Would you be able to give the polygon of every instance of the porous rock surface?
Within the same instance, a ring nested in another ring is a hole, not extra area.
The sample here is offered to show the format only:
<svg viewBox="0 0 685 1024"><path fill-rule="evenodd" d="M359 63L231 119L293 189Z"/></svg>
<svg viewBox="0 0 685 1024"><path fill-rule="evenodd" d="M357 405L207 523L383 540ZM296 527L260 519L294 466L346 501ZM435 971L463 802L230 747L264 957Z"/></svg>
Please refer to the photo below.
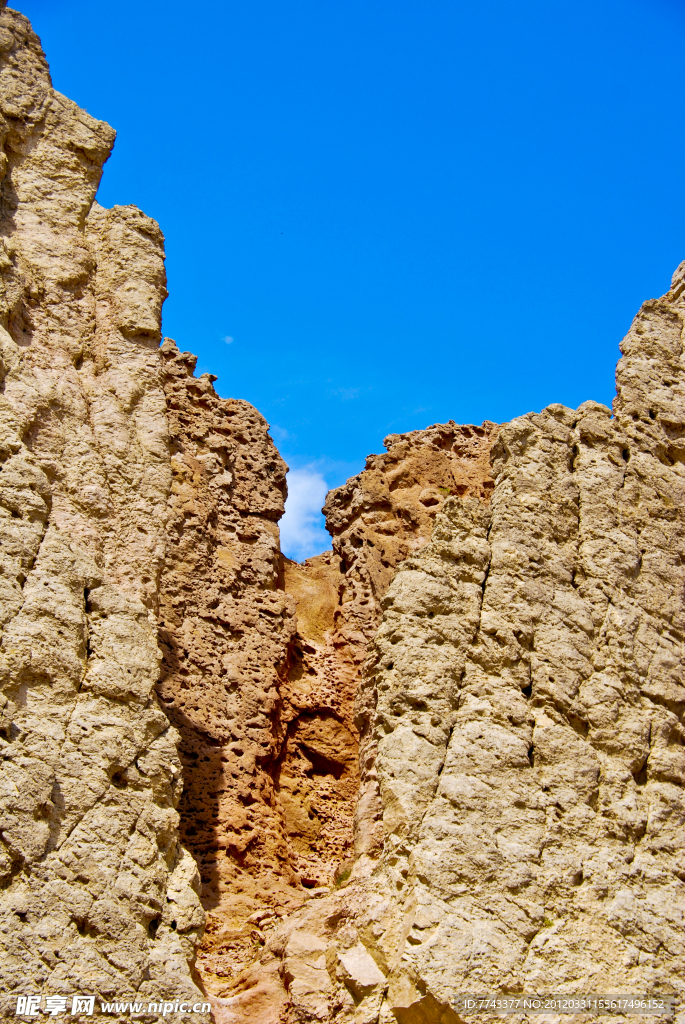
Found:
<svg viewBox="0 0 685 1024"><path fill-rule="evenodd" d="M500 427L488 421L479 426L456 424L452 421L401 435L389 435L384 442L386 453L368 456L364 471L328 494L323 512L342 571L332 644L347 663L347 687L353 706L353 719L359 738L360 788L356 803L353 848L355 858L378 855L383 842L382 812L375 773L375 743L372 724L376 698L374 687L365 681L361 670L382 615L382 601L399 565L429 541L436 515L449 495L471 497L487 504L494 485L490 463L490 452Z"/></svg>
<svg viewBox="0 0 685 1024"><path fill-rule="evenodd" d="M285 842L272 774L282 724L281 687L287 673L288 649L293 633L294 606L279 587L280 557L277 521L283 511L286 468L267 433L267 426L260 414L245 402L219 399L209 376L193 377L196 359L167 339L162 346L163 378L168 413L172 476L165 560L160 581L160 644L164 657L158 690L165 711L179 732L185 784L181 804L181 838L199 863L204 907L221 912L211 917L198 967L203 975L210 954L212 976L231 972L230 956L252 945L250 915L269 893L275 902L288 904L289 888L297 884Z"/></svg>
<svg viewBox="0 0 685 1024"><path fill-rule="evenodd" d="M355 864L365 864L382 849L382 821L374 765L375 744L369 730L374 700L373 688L361 687L362 667L381 616L381 602L399 563L428 542L436 514L451 494L463 494L486 503L493 484L488 456L499 427L489 422L479 427L448 423L385 439L385 454L369 456L364 471L328 495L324 511L334 549L300 564L283 559L283 586L296 607L295 634L288 656L287 678L281 683L280 727L275 730L274 748L278 753L275 764L263 762L274 781L274 806L280 810L284 843L293 883L286 903L283 883L251 888L232 915L235 898L229 893L209 910L208 927L198 962L204 967L207 989L218 998L213 1001L215 1017L218 1022L247 1019L254 1014L269 1022L288 1018L292 997L280 961L261 955L282 918L307 896L316 900L349 877ZM257 857L247 877L258 877ZM195 819L191 801L187 820ZM365 783L360 791L360 766Z"/></svg>
<svg viewBox="0 0 685 1024"><path fill-rule="evenodd" d="M259 958L264 941L278 920L349 872L354 858L355 809L368 824L356 830L379 843L379 808L375 789L370 800L359 800L359 683L362 663L380 616L380 601L399 561L429 539L434 515L451 490L486 496L491 483L488 453L497 428L442 425L387 439L388 454L370 457L363 473L329 496L326 511L335 549L299 565L280 556L276 523L283 511L286 469L267 432L263 418L248 403L218 398L210 375L194 378L195 357L181 352L168 338L161 347L173 477L169 506L166 554L160 582L160 643L164 656L157 693L179 736L185 786L179 809L181 839L199 865L207 924L196 965L207 991L219 998L230 995L242 971Z"/></svg>
<svg viewBox="0 0 685 1024"><path fill-rule="evenodd" d="M645 303L622 344L614 410L590 401L573 411L557 404L502 427L491 453L495 485L490 504L452 496L441 507L430 544L405 560L386 593L382 620L365 671L365 685L376 698L371 727L384 845L376 863L360 858L349 882L337 892L316 898L276 930L263 956L262 970L284 979L283 1017L291 1020L450 1022L501 1019L456 1014L449 1003L454 992L683 993L685 969L683 653L685 565L685 263L664 298ZM276 1019L264 1002L249 1005L254 976L245 978L231 1019Z"/></svg>
<svg viewBox="0 0 685 1024"><path fill-rule="evenodd" d="M115 133L54 91L39 42L24 16L6 9L0 16L0 133L2 148L0 272L0 622L3 630L0 651L0 1000L3 1016L14 1016L17 994L58 995L93 994L101 998L202 999L189 971L204 916L196 891L199 885L195 863L178 842L178 801L182 786L175 734L153 694L160 663L156 627L170 482L166 413L159 354L161 304L166 294L162 237L157 225L133 207L104 210L92 203Z"/></svg>
<svg viewBox="0 0 685 1024"><path fill-rule="evenodd" d="M195 358L159 336L165 289L163 238L156 224L133 207L104 210L93 201L115 134L53 90L39 42L23 15L4 10L0 27L0 90L3 119L2 271L2 565L2 772L0 786L0 861L3 923L0 970L9 1013L17 994L95 994L100 1001L197 999L200 985L216 995L256 956L272 923L330 885L351 861L359 772L355 701L361 664L378 619L382 594L400 558L427 540L435 511L452 486L476 486L490 475L481 430L456 479L444 466L457 458L455 425L390 440L391 450L330 501L336 548L301 567L280 556L277 522L283 511L286 469L258 412L244 402L218 398L209 375L194 377Z"/></svg>

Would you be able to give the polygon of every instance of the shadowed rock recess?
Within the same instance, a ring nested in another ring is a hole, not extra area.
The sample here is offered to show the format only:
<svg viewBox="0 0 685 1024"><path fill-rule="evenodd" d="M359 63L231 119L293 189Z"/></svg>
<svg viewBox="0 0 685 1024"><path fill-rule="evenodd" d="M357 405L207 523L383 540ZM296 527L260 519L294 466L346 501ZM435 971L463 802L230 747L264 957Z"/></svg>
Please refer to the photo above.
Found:
<svg viewBox="0 0 685 1024"><path fill-rule="evenodd" d="M94 995L94 1021L131 1020L128 1011L102 1012L102 1001L211 1001L212 1013L167 1012L165 1019L221 1024L485 1024L502 1017L458 1014L450 1002L455 992L685 993L683 632L685 595L685 263L664 298L645 303L622 344L613 411L592 401L573 411L557 404L502 426L442 424L385 439L386 451L325 500L332 550L298 565L281 556L278 527L286 493L286 469L261 415L246 402L217 396L211 375L194 376L195 358L160 336L165 286L163 239L158 226L133 206L104 210L93 201L115 133L53 90L41 46L25 17L7 8L0 15L0 627L0 1010L12 1018L18 995Z"/></svg>

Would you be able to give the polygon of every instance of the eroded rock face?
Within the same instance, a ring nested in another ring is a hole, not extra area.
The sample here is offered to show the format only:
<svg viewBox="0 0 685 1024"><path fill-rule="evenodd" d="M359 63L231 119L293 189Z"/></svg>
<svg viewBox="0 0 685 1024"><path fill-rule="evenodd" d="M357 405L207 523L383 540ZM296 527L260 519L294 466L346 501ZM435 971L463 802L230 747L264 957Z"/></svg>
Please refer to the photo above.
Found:
<svg viewBox="0 0 685 1024"><path fill-rule="evenodd" d="M210 375L194 378L195 359L159 333L166 284L159 227L134 207L102 209L93 201L114 132L53 91L41 48L25 17L7 9L0 14L0 628L0 988L3 1012L13 1015L16 995L93 993L101 1000L197 1000L210 991L217 1024L306 1022L458 1024L449 997L460 991L684 992L683 829L685 769L682 663L685 544L685 263L664 298L644 304L622 346L614 411L590 401L574 411L555 405L502 427L443 424L391 438L360 474L328 496L325 509L334 549L299 566L280 556L277 522L283 511L286 470L260 414L245 402L218 398Z"/></svg>
<svg viewBox="0 0 685 1024"><path fill-rule="evenodd" d="M361 668L380 616L380 600L399 560L428 540L433 516L451 490L469 489L485 498L490 480L487 454L496 428L459 428L451 424L388 439L389 454L369 457L367 470L327 500L335 549L299 565L279 556L277 521L283 511L286 468L271 441L263 418L248 403L218 398L209 376L194 378L195 358L166 340L162 349L173 472L165 560L160 583L160 643L165 656L158 690L162 704L181 737L184 789L181 805L181 839L198 861L208 922L196 965L209 993L229 999L236 979L261 953L262 944L279 919L350 873L354 857L354 812L360 804L378 832L378 799L359 803L359 731L355 711Z"/></svg>
<svg viewBox="0 0 685 1024"><path fill-rule="evenodd" d="M289 1020L458 1022L449 1000L454 992L675 992L682 996L685 952L683 845L685 762L683 723L683 596L685 581L685 411L683 263L667 296L644 304L622 346L614 411L590 401L574 411L557 405L502 427L492 453L495 487L489 507L471 498L450 498L443 504L429 545L406 559L386 593L383 617L366 670L366 686L376 694L373 734L384 834L383 852L370 876L359 870L341 892L314 900L274 933L262 969L288 979Z"/></svg>
<svg viewBox="0 0 685 1024"><path fill-rule="evenodd" d="M298 855L303 882L310 890L331 885L337 875L345 871L352 848L354 812L359 787L358 737L354 722L355 667L346 644L340 644L336 623L340 600L341 560L331 551L299 564L284 560L284 586L297 605L297 633L291 652L287 689L290 717L279 756L278 777L279 795L290 840Z"/></svg>
<svg viewBox="0 0 685 1024"><path fill-rule="evenodd" d="M341 487L329 493L325 505L326 523L344 574L339 589L339 607L336 612L333 644L347 662L348 689L352 694L354 723L359 737L360 791L356 801L353 846L355 858L377 857L383 845L382 811L375 768L376 745L372 730L377 690L362 677L362 667L381 618L382 600L400 564L429 541L436 515L449 495L469 496L487 504L494 485L490 464L490 452L500 427L487 421L480 426L446 423L402 435L390 435L384 442L387 452L367 457L365 470Z"/></svg>
<svg viewBox="0 0 685 1024"><path fill-rule="evenodd" d="M334 549L300 565L284 560L284 587L297 604L296 635L290 651L288 678L282 687L284 729L275 780L292 860L314 906L325 892L343 885L353 872L363 873L382 848L383 834L372 728L375 692L372 686L360 686L364 661L381 617L381 602L399 563L428 542L436 514L451 494L472 495L477 504L486 504L493 485L488 455L499 428L490 422L478 427L449 423L385 439L387 454L369 456L365 470L328 496L324 510ZM254 946L243 955L243 971L236 956L222 983L208 982L221 999L214 1003L217 1021L243 1020L255 1014L266 1021L285 1019L302 978L289 980L289 967L262 957L260 948ZM286 908L271 901L277 914L254 911L261 923L259 941L269 943ZM315 1004L322 1013L327 999L314 973L306 984L316 993ZM308 965L311 958L305 935L301 954ZM209 974L217 958L207 963Z"/></svg>
<svg viewBox="0 0 685 1024"><path fill-rule="evenodd" d="M3 1013L14 1014L17 994L94 994L103 999L156 998L161 989L172 999L202 999L189 971L203 923L195 864L177 840L181 778L174 731L153 696L160 660L156 639L158 583L163 559L170 480L165 405L158 352L161 304L166 295L162 236L156 224L132 207L106 211L92 204L103 166L115 133L53 90L40 45L24 16L6 9L0 17L0 133L3 143L0 333L2 392L0 399L0 590L2 713L0 795L0 987Z"/></svg>
<svg viewBox="0 0 685 1024"><path fill-rule="evenodd" d="M198 862L202 880L202 898L210 919L197 967L212 991L253 951L258 927L252 915L260 910L287 909L302 903L302 888L287 840L274 776L287 722L284 693L294 629L295 605L280 586L281 562L277 521L283 512L286 467L268 435L266 422L249 403L218 398L208 374L196 379L192 374L197 359L166 340L161 348L170 437L172 477L165 561L160 584L160 643L164 658L158 691L165 711L180 733L185 782L181 806L181 837Z"/></svg>
<svg viewBox="0 0 685 1024"><path fill-rule="evenodd" d="M285 561L284 588L295 598L297 609L297 637L290 660L289 701L297 709L282 750L279 780L281 801L293 840L309 860L309 878L321 887L348 875L357 857L377 853L383 841L374 769L374 746L368 728L373 708L373 692L361 687L362 667L381 617L381 602L400 562L428 542L436 513L450 494L470 494L486 503L493 484L488 456L498 428L490 422L478 427L448 423L403 435L392 435L385 439L386 454L368 456L364 471L327 496L325 507L326 523L333 540L333 550L299 565Z"/></svg>
<svg viewBox="0 0 685 1024"><path fill-rule="evenodd" d="M245 402L218 399L209 376L194 378L194 359L168 341L159 349L161 307L166 295L162 236L157 225L134 207L103 210L93 200L115 133L54 92L39 42L23 16L5 10L0 27L3 160L2 205L2 503L5 515L0 615L3 626L3 775L0 861L8 947L0 962L5 991L22 994L28 975L37 994L68 995L85 990L107 1000L199 997L190 973L204 921L199 892L210 917L196 976L215 992L259 951L264 926L330 884L350 859L359 776L354 704L366 644L375 629L384 582L374 557L346 555L352 570L341 573L341 556L329 553L302 568L282 561L276 524L283 511L286 471L262 417ZM341 553L358 542L348 529L374 508L367 471L334 505ZM382 573L429 532L422 504L389 544ZM412 503L406 495L381 516L388 537ZM371 568L375 572L371 604L356 584ZM392 489L380 469L373 478L375 491ZM429 470L425 486L451 482ZM408 488L415 490L422 479L414 466ZM388 468L412 462L392 455ZM419 435L402 442L410 455ZM179 735L185 787L176 747Z"/></svg>

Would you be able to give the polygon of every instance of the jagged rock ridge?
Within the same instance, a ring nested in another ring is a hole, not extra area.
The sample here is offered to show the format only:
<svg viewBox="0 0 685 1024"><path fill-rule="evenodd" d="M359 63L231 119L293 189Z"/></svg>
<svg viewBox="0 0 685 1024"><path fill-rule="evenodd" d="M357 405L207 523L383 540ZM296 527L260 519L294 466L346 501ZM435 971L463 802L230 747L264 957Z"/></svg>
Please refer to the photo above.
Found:
<svg viewBox="0 0 685 1024"><path fill-rule="evenodd" d="M372 720L384 838L382 855L339 892L313 901L276 930L258 968L274 982L260 997L256 971L247 974L222 1020L269 1019L278 1005L283 1019L420 1022L500 1019L454 1014L449 1001L455 992L526 992L675 993L682 998L685 956L683 842L685 759L683 656L685 559L685 398L683 263L667 296L644 304L622 346L614 410L589 401L575 411L556 405L503 426L491 452L495 485L489 507L472 499L451 498L442 506L430 544L404 562L387 591L383 616L366 669L366 684L378 701Z"/></svg>
<svg viewBox="0 0 685 1024"><path fill-rule="evenodd" d="M359 775L354 703L365 646L375 627L382 587L358 569L379 560L346 550L360 544L375 499L354 488L333 500L341 555L331 553L304 568L282 562L276 523L283 510L285 468L259 414L246 403L218 399L210 377L193 378L194 359L167 342L160 348L160 311L166 294L161 231L135 207L102 210L93 200L115 134L54 91L39 42L22 14L4 10L0 27L0 72L4 173L2 184L2 559L2 783L0 812L3 936L0 963L4 992L54 994L91 992L103 999L197 997L196 981L215 991L258 952L265 920L286 912L332 880L351 854ZM411 515L394 498L380 517L390 541L377 549L386 577L405 553L428 538L432 513ZM409 487L442 486L445 494L455 479L433 468L422 477L414 468ZM197 974L191 973L204 922L198 892L211 916Z"/></svg>
<svg viewBox="0 0 685 1024"><path fill-rule="evenodd" d="M375 791L359 800L359 722L369 716L359 701L361 667L380 616L380 601L399 562L429 539L434 515L450 492L460 490L486 498L491 483L488 453L497 428L445 425L387 439L388 454L369 457L365 471L328 496L327 517L335 549L299 566L280 556L276 523L283 511L285 470L261 416L248 403L218 398L209 375L194 378L195 358L167 339L161 347L173 477L165 559L160 584L160 642L164 657L158 690L163 706L180 735L185 790L179 806L181 839L199 863L207 926L196 964L207 990L218 997L227 994L236 975L259 955L262 942L277 920L348 872L354 859L355 812L365 848L378 848L380 811Z"/></svg>

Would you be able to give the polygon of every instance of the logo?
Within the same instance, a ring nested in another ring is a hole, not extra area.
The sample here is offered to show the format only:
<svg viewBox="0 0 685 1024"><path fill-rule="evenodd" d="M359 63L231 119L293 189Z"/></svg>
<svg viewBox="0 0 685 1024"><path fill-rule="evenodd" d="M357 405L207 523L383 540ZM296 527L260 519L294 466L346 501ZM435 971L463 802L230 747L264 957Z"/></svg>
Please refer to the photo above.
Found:
<svg viewBox="0 0 685 1024"><path fill-rule="evenodd" d="M16 1017L34 1018L45 1014L53 1018L69 1012L72 1016L92 1016L95 1011L95 996L86 996L78 994L71 997L56 995L46 996L42 1010L43 997L39 995L18 995L15 1013ZM146 1003L135 1001L100 1003L100 1012L104 1014L119 1014L141 1015L153 1013L160 1014L164 1017L173 1013L209 1013L212 1005L208 1002L189 1002L160 1000Z"/></svg>

